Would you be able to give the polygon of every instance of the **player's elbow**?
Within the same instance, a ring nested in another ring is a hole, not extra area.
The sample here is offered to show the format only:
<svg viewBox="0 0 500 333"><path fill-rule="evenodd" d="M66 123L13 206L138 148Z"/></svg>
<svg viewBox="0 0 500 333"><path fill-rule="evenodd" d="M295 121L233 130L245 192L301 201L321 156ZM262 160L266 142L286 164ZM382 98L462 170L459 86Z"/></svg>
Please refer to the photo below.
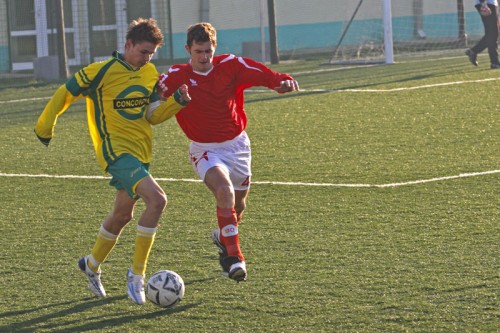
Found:
<svg viewBox="0 0 500 333"><path fill-rule="evenodd" d="M154 112L157 110L161 103L159 102L161 101L154 101L156 102L152 102L149 106L146 113L146 120L153 125L157 124L158 122L158 120L154 116Z"/></svg>

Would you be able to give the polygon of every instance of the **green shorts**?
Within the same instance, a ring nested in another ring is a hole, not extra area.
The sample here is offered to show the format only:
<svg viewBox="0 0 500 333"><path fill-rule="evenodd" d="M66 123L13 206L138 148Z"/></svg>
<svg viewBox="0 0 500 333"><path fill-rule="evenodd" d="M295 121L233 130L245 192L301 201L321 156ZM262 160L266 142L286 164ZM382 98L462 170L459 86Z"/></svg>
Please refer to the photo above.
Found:
<svg viewBox="0 0 500 333"><path fill-rule="evenodd" d="M112 177L109 185L113 186L118 190L125 189L132 199L139 199L139 196L135 192L137 184L146 177L150 175L149 171L149 164L143 163L133 156L129 154L121 154L113 163L108 165L107 171Z"/></svg>

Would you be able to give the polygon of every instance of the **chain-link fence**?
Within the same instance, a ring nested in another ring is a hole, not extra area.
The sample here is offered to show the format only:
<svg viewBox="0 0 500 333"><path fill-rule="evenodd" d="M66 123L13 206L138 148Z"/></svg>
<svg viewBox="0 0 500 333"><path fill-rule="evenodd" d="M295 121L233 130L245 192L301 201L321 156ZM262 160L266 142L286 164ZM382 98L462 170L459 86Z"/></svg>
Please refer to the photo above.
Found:
<svg viewBox="0 0 500 333"><path fill-rule="evenodd" d="M66 64L73 70L89 63L105 59L110 56L113 50L122 50L128 23L137 17L153 17L157 20L166 37L165 44L158 52L153 61L160 65L167 65L187 58L184 48L186 28L193 23L201 21L210 21L218 30L218 53L231 53L251 57L261 61L269 60L270 43L276 46L281 57L291 58L313 53L326 53L325 60L329 59L335 49L341 55L358 57L367 52L383 52L382 42L384 37L382 17L382 0L358 0L354 1L334 0L313 0L309 1L287 0L118 0L0 0L0 73L33 73L39 70L51 71L56 64L63 44L57 32L62 17L64 21L64 39ZM462 1L438 0L431 3L420 0L392 0L394 37L406 43L420 43L424 40L440 42L438 38L454 41L460 36L456 4L463 3L467 34L478 35L482 33L482 27L473 7L473 1ZM276 24L276 40L269 40L269 22ZM269 19L269 6L273 6L275 15ZM342 35L342 46L338 43Z"/></svg>

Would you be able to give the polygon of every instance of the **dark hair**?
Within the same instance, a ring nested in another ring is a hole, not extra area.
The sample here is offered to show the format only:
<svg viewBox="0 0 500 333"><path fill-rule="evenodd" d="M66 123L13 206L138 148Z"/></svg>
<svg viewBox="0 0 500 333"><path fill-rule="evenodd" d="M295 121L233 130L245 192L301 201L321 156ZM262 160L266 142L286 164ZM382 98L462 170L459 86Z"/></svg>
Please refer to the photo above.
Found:
<svg viewBox="0 0 500 333"><path fill-rule="evenodd" d="M213 46L217 46L216 30L210 23L206 22L201 22L192 25L188 27L187 34L187 40L186 44L190 47L192 46L194 42L199 43L208 42L209 40Z"/></svg>
<svg viewBox="0 0 500 333"><path fill-rule="evenodd" d="M156 20L152 18L147 19L141 18L136 19L138 20L133 20L129 25L127 34L126 39L131 41L134 45L138 43L146 41L158 46L162 46L164 37L160 29L157 24Z"/></svg>

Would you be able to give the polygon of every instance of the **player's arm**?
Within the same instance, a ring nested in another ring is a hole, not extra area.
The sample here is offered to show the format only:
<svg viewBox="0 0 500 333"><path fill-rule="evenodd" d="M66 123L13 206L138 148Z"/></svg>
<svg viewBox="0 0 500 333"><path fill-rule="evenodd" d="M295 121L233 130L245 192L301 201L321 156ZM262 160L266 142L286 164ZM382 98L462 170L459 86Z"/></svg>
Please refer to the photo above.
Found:
<svg viewBox="0 0 500 333"><path fill-rule="evenodd" d="M37 137L44 145L48 146L53 136L55 125L59 116L66 111L66 110L78 97L73 96L67 89L65 84L62 84L56 91L45 107L36 124L34 130Z"/></svg>
<svg viewBox="0 0 500 333"><path fill-rule="evenodd" d="M294 78L287 74L282 74L272 70L263 64L249 58L238 57L236 60L240 68L239 73L239 80L240 86L246 87L255 86L264 86L274 90L279 93L285 93L299 90L299 86L297 81Z"/></svg>
<svg viewBox="0 0 500 333"><path fill-rule="evenodd" d="M154 125L161 123L169 119L179 112L182 108L188 104L191 99L189 94L187 85L183 84L180 88L178 88L172 96L170 96L163 102L159 100L151 103L146 114L146 118L148 122Z"/></svg>

